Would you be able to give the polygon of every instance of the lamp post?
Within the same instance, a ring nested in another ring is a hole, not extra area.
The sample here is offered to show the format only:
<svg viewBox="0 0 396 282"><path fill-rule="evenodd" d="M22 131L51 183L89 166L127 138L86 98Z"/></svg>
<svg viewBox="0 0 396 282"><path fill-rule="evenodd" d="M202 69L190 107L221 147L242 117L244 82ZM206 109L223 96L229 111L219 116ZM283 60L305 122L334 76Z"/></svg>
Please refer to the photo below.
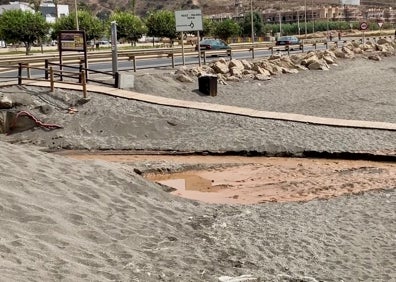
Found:
<svg viewBox="0 0 396 282"><path fill-rule="evenodd" d="M311 10L312 8L311 15L312 20L311 18L312 21L313 33L315 33L315 25L314 14L314 10L313 5L314 1L312 0L312 3Z"/></svg>
<svg viewBox="0 0 396 282"><path fill-rule="evenodd" d="M76 30L79 30L79 24L78 17L78 13L77 0L75 0L75 12L76 16L75 14L76 20Z"/></svg>
<svg viewBox="0 0 396 282"><path fill-rule="evenodd" d="M308 0L305 0L304 5L305 3L305 11L304 15L305 29L305 38L307 38L307 3L306 1Z"/></svg>
<svg viewBox="0 0 396 282"><path fill-rule="evenodd" d="M251 39L253 45L254 42L254 27L253 12L253 0L250 0L251 10Z"/></svg>

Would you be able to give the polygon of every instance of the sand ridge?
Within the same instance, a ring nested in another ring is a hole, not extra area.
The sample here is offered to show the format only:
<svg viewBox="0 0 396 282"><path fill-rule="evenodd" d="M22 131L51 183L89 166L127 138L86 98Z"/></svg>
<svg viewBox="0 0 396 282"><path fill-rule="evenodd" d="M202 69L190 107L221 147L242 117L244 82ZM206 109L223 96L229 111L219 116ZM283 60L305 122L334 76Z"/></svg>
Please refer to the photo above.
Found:
<svg viewBox="0 0 396 282"><path fill-rule="evenodd" d="M299 154L305 151L350 152L392 152L396 151L395 132L338 128L247 118L153 105L111 97L93 95L90 102L82 105L78 103L79 94L72 91L57 91L54 95L41 88L7 88L12 92L27 92L36 104L28 109L45 120L62 124L65 128L48 132L37 129L0 137L0 261L2 279L6 281L50 281L55 280L78 281L218 281L219 277L251 275L261 281L395 281L395 190L392 176L388 178L390 189L309 202L271 203L245 206L235 205L212 205L181 198L164 192L160 186L145 179L134 170L134 165L101 161L76 160L41 151L59 149L123 149L215 152L222 151L285 153ZM375 64L357 60L341 66L342 75L332 70L315 75L324 82L319 87L299 75L286 76L263 85L243 84L243 90L234 85L216 98L225 103L247 103L259 107L325 116L335 116L394 122L394 56ZM167 91L158 91L184 98L209 100L184 90L197 86L171 83ZM52 107L52 113L44 116L37 107L44 100ZM369 80L382 82L363 87L362 73L370 73ZM72 105L79 111L71 115L66 109ZM365 171L376 176L377 170L370 168ZM149 76L144 84L157 83ZM354 171L342 171L338 172L352 175ZM284 92L275 91L280 84ZM306 74L313 79L313 73Z"/></svg>

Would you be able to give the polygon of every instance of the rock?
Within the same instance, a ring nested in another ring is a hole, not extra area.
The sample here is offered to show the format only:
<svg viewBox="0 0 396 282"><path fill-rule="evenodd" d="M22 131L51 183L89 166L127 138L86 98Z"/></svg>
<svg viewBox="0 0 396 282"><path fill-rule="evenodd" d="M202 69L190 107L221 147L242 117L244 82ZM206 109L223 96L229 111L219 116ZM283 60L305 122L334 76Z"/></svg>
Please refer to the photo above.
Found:
<svg viewBox="0 0 396 282"><path fill-rule="evenodd" d="M329 56L325 55L324 54L323 59L327 64L334 64L335 62L333 58Z"/></svg>
<svg viewBox="0 0 396 282"><path fill-rule="evenodd" d="M0 109L8 109L12 108L13 104L12 100L9 97L5 96L0 96Z"/></svg>
<svg viewBox="0 0 396 282"><path fill-rule="evenodd" d="M336 49L335 48L334 53L337 58L346 58L346 54L340 49Z"/></svg>
<svg viewBox="0 0 396 282"><path fill-rule="evenodd" d="M190 77L184 74L179 74L177 75L176 76L176 80L180 81L181 82L186 82L191 83L195 81Z"/></svg>
<svg viewBox="0 0 396 282"><path fill-rule="evenodd" d="M237 282L254 281L259 281L258 278L253 277L252 275L242 275L240 276L234 277L226 276L222 276L218 278L218 281L221 282Z"/></svg>
<svg viewBox="0 0 396 282"><path fill-rule="evenodd" d="M253 68L254 72L255 71L259 74L261 74L266 76L270 76L272 73L268 70L263 68L258 65L254 65Z"/></svg>
<svg viewBox="0 0 396 282"><path fill-rule="evenodd" d="M377 44L381 45L386 44L392 44L392 40L387 38L381 38L377 40L376 43Z"/></svg>
<svg viewBox="0 0 396 282"><path fill-rule="evenodd" d="M235 66L231 68L230 71L231 75L237 77L241 78L242 77L242 73L243 69L241 69L238 67Z"/></svg>
<svg viewBox="0 0 396 282"><path fill-rule="evenodd" d="M43 104L45 105L41 105L39 108L40 112L44 114L48 114L52 113L53 110L51 106L47 104Z"/></svg>
<svg viewBox="0 0 396 282"><path fill-rule="evenodd" d="M266 80L270 80L271 78L272 77L262 74L256 74L254 77L255 80L266 81Z"/></svg>
<svg viewBox="0 0 396 282"><path fill-rule="evenodd" d="M240 81L240 78L235 76L229 76L225 79L227 79L227 81L231 81L238 82Z"/></svg>
<svg viewBox="0 0 396 282"><path fill-rule="evenodd" d="M219 60L219 61L216 62L211 66L213 70L217 73L219 73L224 74L229 73L229 68L227 63Z"/></svg>
<svg viewBox="0 0 396 282"><path fill-rule="evenodd" d="M383 59L377 54L373 54L367 57L369 58L367 59L376 61L380 61Z"/></svg>
<svg viewBox="0 0 396 282"><path fill-rule="evenodd" d="M308 53L306 57L301 61L301 65L306 66L307 66L315 62L319 61L319 59L317 55L316 54L312 54Z"/></svg>
<svg viewBox="0 0 396 282"><path fill-rule="evenodd" d="M318 61L320 60L313 62L307 66L309 68L307 69L314 70L329 70L329 66L323 61Z"/></svg>
<svg viewBox="0 0 396 282"><path fill-rule="evenodd" d="M363 50L359 47L357 47L353 49L353 53L358 54L362 54L363 52Z"/></svg>
<svg viewBox="0 0 396 282"><path fill-rule="evenodd" d="M298 70L296 69L283 68L285 67L282 68L282 73L289 74L294 74L298 73Z"/></svg>
<svg viewBox="0 0 396 282"><path fill-rule="evenodd" d="M247 76L252 75L258 74L257 73L257 72L253 70L248 69L244 69L242 72L243 75L249 75Z"/></svg>
<svg viewBox="0 0 396 282"><path fill-rule="evenodd" d="M241 60L241 62L243 65L245 70L251 70L253 66L250 62L244 59L245 60Z"/></svg>
<svg viewBox="0 0 396 282"><path fill-rule="evenodd" d="M344 54L345 52L345 58L354 58L355 56L353 51L351 51L353 50L347 47L342 47L342 49L341 49Z"/></svg>
<svg viewBox="0 0 396 282"><path fill-rule="evenodd" d="M245 68L243 63L241 61L234 59L232 59L229 63L228 65L229 69L236 68L240 70L241 71Z"/></svg>

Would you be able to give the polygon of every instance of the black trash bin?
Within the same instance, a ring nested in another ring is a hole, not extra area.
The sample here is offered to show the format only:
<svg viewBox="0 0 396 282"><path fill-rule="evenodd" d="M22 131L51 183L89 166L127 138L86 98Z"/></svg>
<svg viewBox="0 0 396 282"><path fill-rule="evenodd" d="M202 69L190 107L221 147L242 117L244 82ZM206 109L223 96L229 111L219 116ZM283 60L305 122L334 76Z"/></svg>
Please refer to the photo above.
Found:
<svg viewBox="0 0 396 282"><path fill-rule="evenodd" d="M212 96L216 96L217 94L217 76L210 75L206 75L198 78L199 90L201 93Z"/></svg>

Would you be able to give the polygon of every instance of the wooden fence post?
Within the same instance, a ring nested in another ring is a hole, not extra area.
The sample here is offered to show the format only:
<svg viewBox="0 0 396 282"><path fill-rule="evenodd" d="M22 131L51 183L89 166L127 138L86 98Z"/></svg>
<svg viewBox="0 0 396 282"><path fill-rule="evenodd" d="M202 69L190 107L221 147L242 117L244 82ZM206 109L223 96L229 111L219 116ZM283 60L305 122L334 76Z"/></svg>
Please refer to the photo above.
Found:
<svg viewBox="0 0 396 282"><path fill-rule="evenodd" d="M29 63L26 63L27 78L30 79L31 77L31 71L29 65Z"/></svg>
<svg viewBox="0 0 396 282"><path fill-rule="evenodd" d="M85 70L81 72L82 85L83 91L83 98L87 98L87 94L86 79L86 75Z"/></svg>
<svg viewBox="0 0 396 282"><path fill-rule="evenodd" d="M18 70L18 85L22 85L22 70L23 64L21 63L17 64L19 65Z"/></svg>
<svg viewBox="0 0 396 282"><path fill-rule="evenodd" d="M133 64L133 69L135 73L137 71L136 66L136 57L134 56L132 56Z"/></svg>
<svg viewBox="0 0 396 282"><path fill-rule="evenodd" d="M53 92L54 92L54 73L52 65L50 68L50 91Z"/></svg>
<svg viewBox="0 0 396 282"><path fill-rule="evenodd" d="M49 62L47 58L45 61L45 79L48 80L49 76L48 72L48 68Z"/></svg>

